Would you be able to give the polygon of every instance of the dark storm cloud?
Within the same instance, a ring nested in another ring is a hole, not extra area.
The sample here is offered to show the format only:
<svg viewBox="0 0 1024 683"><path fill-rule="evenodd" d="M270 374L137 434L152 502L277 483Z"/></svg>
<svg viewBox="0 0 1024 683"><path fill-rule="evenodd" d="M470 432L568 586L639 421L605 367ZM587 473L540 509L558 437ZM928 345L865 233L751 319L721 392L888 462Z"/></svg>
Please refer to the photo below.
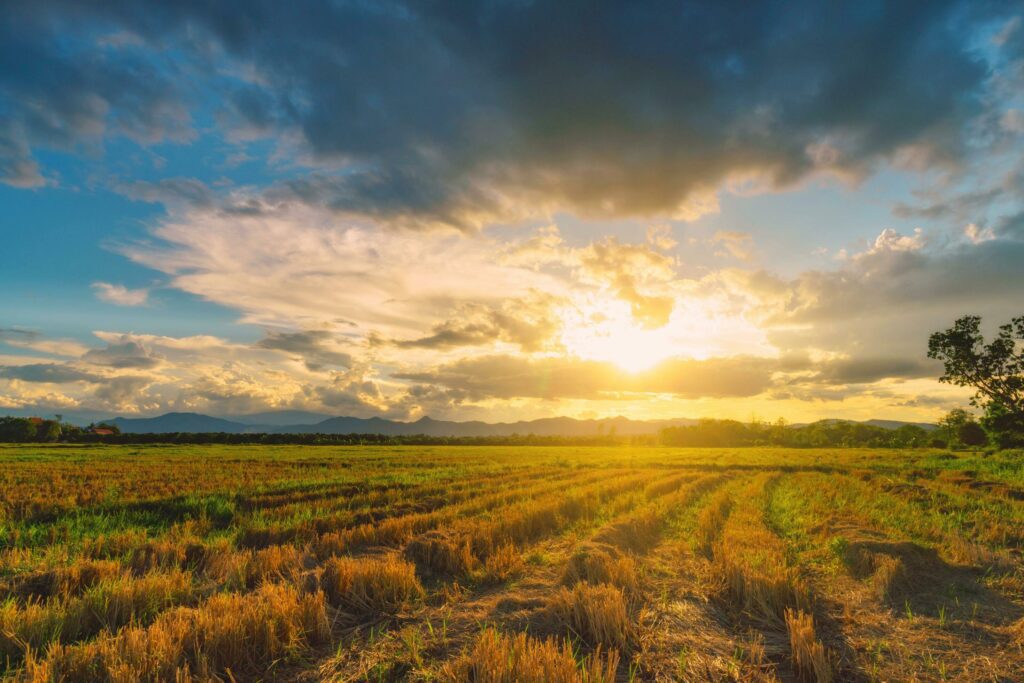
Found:
<svg viewBox="0 0 1024 683"><path fill-rule="evenodd" d="M537 208L560 206L588 215L687 214L689 204L730 175L752 173L774 187L789 184L823 168L856 173L910 145L929 158L955 161L963 151L965 123L978 112L988 70L970 46L971 31L997 14L960 2L829 3L809 2L729 3L447 2L305 3L300 10L279 2L109 2L21 3L10 10L0 53L0 87L13 133L0 136L1 169L10 183L38 184L29 147L65 146L106 129L143 141L185 136L199 92L216 93L220 124L230 138L290 134L328 170L278 187L280 196L412 224L442 223L468 229L509 214L518 202ZM65 50L72 27L76 36L124 33L139 39L123 49Z"/></svg>
<svg viewBox="0 0 1024 683"><path fill-rule="evenodd" d="M116 49L100 45L97 20L102 13L84 5L16 2L5 3L0 26L0 121L0 180L16 186L38 186L45 182L31 151L36 148L69 150L94 145L108 135L122 135L145 145L168 139L181 141L191 137L190 118L179 75L159 64L159 54L142 48Z"/></svg>

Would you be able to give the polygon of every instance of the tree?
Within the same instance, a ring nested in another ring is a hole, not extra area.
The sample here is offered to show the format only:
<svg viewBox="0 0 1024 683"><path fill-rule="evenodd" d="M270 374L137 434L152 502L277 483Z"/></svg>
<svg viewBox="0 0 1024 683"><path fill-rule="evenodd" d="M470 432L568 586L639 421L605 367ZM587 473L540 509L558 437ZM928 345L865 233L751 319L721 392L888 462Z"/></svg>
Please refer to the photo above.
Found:
<svg viewBox="0 0 1024 683"><path fill-rule="evenodd" d="M54 420L45 420L38 426L37 433L37 439L46 442L55 442L59 440L61 436L61 427L60 423Z"/></svg>
<svg viewBox="0 0 1024 683"><path fill-rule="evenodd" d="M893 447L910 448L923 447L929 443L929 439L928 432L921 427L916 425L904 425L893 431L892 438L892 443Z"/></svg>
<svg viewBox="0 0 1024 683"><path fill-rule="evenodd" d="M929 339L928 357L944 362L944 373L940 378L940 382L973 387L976 391L970 403L985 410L982 425L1000 447L1024 445L1024 316L1020 316L1001 326L995 338L987 345L980 331L981 318L977 316L966 316L959 319L946 331L933 333Z"/></svg>
<svg viewBox="0 0 1024 683"><path fill-rule="evenodd" d="M981 420L981 424L996 446L1000 448L1015 448L1024 447L1024 420L1008 411L1002 404L993 402L987 408L985 414Z"/></svg>
<svg viewBox="0 0 1024 683"><path fill-rule="evenodd" d="M939 381L960 386L972 386L976 391L971 404L985 409L991 403L998 403L1011 413L1024 419L1024 351L1020 345L1024 342L1024 316L1017 317L999 328L999 333L991 343L986 344L980 330L981 317L977 316L966 316L957 320L949 330L933 333L929 339L928 357L944 362L945 370Z"/></svg>
<svg viewBox="0 0 1024 683"><path fill-rule="evenodd" d="M977 447L985 445L988 440L987 434L980 424L974 420L970 420L960 425L958 432L958 438L965 446Z"/></svg>
<svg viewBox="0 0 1024 683"><path fill-rule="evenodd" d="M953 448L961 443L960 434L962 426L973 421L973 416L965 410L958 408L950 411L942 418L938 422L938 426L944 435L947 444L949 448Z"/></svg>
<svg viewBox="0 0 1024 683"><path fill-rule="evenodd" d="M37 434L37 425L27 418L9 417L0 417L0 442L28 442L36 440Z"/></svg>

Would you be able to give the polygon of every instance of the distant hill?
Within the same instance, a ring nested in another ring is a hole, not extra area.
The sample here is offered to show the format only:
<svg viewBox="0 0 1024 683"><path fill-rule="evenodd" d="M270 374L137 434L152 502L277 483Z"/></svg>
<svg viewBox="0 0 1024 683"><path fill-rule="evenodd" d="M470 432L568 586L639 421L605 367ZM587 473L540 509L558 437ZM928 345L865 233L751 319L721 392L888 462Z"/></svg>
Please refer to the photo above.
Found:
<svg viewBox="0 0 1024 683"><path fill-rule="evenodd" d="M176 412L150 418L125 418L119 417L102 421L106 423L117 425L120 430L125 433L166 433L179 432L202 433L206 432L243 433L250 431L265 431L258 429L254 430L248 425L223 419L195 413L180 413Z"/></svg>
<svg viewBox="0 0 1024 683"><path fill-rule="evenodd" d="M274 426L313 425L334 417L328 414L296 410L276 411L223 416L228 420L246 425Z"/></svg>
<svg viewBox="0 0 1024 683"><path fill-rule="evenodd" d="M902 426L911 425L920 427L928 431L934 430L938 428L937 425L931 423L911 422L905 422L890 420L873 419L862 422L865 424L881 427L887 429L897 429Z"/></svg>
<svg viewBox="0 0 1024 683"><path fill-rule="evenodd" d="M195 413L172 413L150 418L115 418L104 421L116 425L125 433L221 432L228 433L269 433L380 434L390 436L422 435L464 437L509 435L513 434L545 436L590 436L613 433L626 436L658 433L663 427L695 424L694 420L684 419L639 421L621 417L585 420L564 417L505 423L439 421L426 416L414 422L395 421L382 418L331 417L315 421L321 415L296 411L282 411L278 413L260 413L224 419Z"/></svg>
<svg viewBox="0 0 1024 683"><path fill-rule="evenodd" d="M697 420L684 418L661 420L634 420L623 417L599 419L580 419L560 417L505 423L443 421L425 417L411 423L380 418L332 417L305 411L278 411L235 416L228 419L193 413L172 413L150 418L115 418L104 421L116 425L125 433L221 432L228 433L270 433L379 434L389 436L423 435L441 437L474 437L503 436L513 434L543 436L593 436L613 433L624 436L655 434L665 427L693 425ZM936 425L888 420L869 420L862 423L893 430L907 424L914 424L925 429L934 429ZM828 420L835 423L844 420Z"/></svg>
<svg viewBox="0 0 1024 683"><path fill-rule="evenodd" d="M896 420L872 419L861 421L838 419L824 419L816 422L825 423L842 423L861 424L878 427L885 429L897 429L904 426L910 425L919 427L927 431L931 431L937 429L937 425L931 423L898 421ZM790 425L794 427L805 427L812 423L799 423Z"/></svg>
<svg viewBox="0 0 1024 683"><path fill-rule="evenodd" d="M371 418L335 417L310 426L294 425L274 430L283 433L314 432L336 434L369 433L393 436L419 435L473 437L510 435L514 434L544 436L590 436L613 433L624 435L654 434L664 427L693 424L694 420L683 419L648 421L637 421L622 417L585 420L564 417L505 423L487 423L480 421L459 422L435 420L426 416L414 422L394 421L376 417Z"/></svg>

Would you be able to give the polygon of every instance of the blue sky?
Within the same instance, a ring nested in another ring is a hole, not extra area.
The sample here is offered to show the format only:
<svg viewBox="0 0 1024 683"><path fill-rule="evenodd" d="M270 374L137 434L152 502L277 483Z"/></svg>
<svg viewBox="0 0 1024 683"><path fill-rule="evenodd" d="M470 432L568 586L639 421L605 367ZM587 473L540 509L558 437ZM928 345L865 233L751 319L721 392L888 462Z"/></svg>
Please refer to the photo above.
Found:
<svg viewBox="0 0 1024 683"><path fill-rule="evenodd" d="M983 314L989 327L1014 315L1024 289L1024 170L1022 159L1024 38L1020 3L770 3L742 9L711 3L600 7L585 3L492 3L463 7L412 3L311 3L298 13L273 3L137 5L113 1L13 3L0 26L0 234L0 412L125 416L185 409L220 414L294 408L366 416L510 419L557 415L826 417L930 419L966 401L964 392L936 383L937 368L923 357L928 335L966 313Z"/></svg>

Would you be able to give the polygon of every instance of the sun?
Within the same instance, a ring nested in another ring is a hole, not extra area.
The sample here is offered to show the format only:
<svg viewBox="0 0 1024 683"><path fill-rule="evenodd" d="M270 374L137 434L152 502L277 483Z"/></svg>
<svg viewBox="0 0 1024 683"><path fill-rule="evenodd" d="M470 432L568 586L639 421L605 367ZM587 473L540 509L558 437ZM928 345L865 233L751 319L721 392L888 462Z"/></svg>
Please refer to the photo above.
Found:
<svg viewBox="0 0 1024 683"><path fill-rule="evenodd" d="M680 346L673 338L668 326L647 330L633 319L628 303L617 301L606 301L577 308L566 312L561 340L568 352L582 359L609 362L630 373L637 373L650 369L669 357L679 354Z"/></svg>

